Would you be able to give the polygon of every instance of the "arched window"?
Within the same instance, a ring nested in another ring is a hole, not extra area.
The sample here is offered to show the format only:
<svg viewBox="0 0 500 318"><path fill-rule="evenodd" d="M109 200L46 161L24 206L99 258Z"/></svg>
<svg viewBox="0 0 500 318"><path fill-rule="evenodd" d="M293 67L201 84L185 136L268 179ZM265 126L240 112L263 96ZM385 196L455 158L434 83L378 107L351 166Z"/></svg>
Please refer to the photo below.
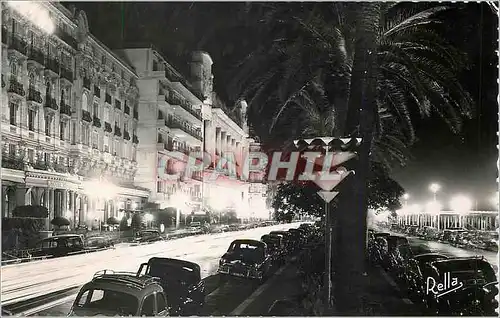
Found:
<svg viewBox="0 0 500 318"><path fill-rule="evenodd" d="M33 90L35 87L35 75L34 73L30 73L29 78L29 89Z"/></svg>
<svg viewBox="0 0 500 318"><path fill-rule="evenodd" d="M62 88L64 89L61 89L61 102L65 102L66 101L65 96L66 98L66 89Z"/></svg>
<svg viewBox="0 0 500 318"><path fill-rule="evenodd" d="M88 101L87 94L83 94L82 97L82 110L87 111L88 111Z"/></svg>
<svg viewBox="0 0 500 318"><path fill-rule="evenodd" d="M48 81L47 80L46 87L46 96L51 96L51 92L52 88L51 83Z"/></svg>
<svg viewBox="0 0 500 318"><path fill-rule="evenodd" d="M18 69L16 63L14 62L12 62L10 66L11 70L11 74L15 77L17 77L18 73Z"/></svg>

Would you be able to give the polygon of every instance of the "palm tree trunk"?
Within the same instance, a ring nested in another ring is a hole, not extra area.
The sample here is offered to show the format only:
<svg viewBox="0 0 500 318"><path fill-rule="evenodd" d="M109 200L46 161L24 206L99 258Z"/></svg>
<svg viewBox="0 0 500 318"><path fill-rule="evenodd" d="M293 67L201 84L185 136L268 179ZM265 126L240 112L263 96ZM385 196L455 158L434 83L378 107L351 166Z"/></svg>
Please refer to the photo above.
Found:
<svg viewBox="0 0 500 318"><path fill-rule="evenodd" d="M380 21L380 3L374 2L359 3L358 10L355 52L348 105L349 113L346 129L352 132L357 125L363 141L359 150L359 157L355 176L349 184L343 197L342 209L338 213L337 254L335 294L337 309L341 315L363 315L363 300L366 265L367 199L367 178L369 171L369 159L375 116L377 110L376 97L376 61L377 33Z"/></svg>

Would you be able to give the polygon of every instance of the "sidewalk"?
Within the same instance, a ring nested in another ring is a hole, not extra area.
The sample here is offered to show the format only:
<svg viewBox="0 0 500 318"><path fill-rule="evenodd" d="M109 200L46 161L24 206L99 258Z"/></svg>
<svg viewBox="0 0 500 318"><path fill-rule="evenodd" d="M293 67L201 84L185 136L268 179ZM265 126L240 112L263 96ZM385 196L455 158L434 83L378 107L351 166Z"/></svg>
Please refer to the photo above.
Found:
<svg viewBox="0 0 500 318"><path fill-rule="evenodd" d="M264 288L260 294L257 290L246 301L251 303L242 311L232 312L236 315L243 316L311 316L313 314L304 308L303 302L304 296L304 290L302 286L303 280L299 275L297 263L291 263L284 267L283 271L265 283L269 286ZM422 316L423 314L419 307L409 300L386 273L380 268L370 268L368 272L364 297L365 301L364 312L363 316ZM340 315L336 312L330 313L326 312L322 315ZM320 305L315 308L321 310Z"/></svg>

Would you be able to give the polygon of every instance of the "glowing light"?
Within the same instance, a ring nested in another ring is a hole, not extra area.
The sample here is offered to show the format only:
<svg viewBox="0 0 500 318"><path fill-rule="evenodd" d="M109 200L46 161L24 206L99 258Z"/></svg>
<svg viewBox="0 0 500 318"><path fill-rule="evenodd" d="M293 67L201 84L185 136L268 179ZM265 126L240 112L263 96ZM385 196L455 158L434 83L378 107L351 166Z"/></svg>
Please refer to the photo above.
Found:
<svg viewBox="0 0 500 318"><path fill-rule="evenodd" d="M137 201L136 203L135 201L131 203L131 210L134 211L136 210L137 206Z"/></svg>
<svg viewBox="0 0 500 318"><path fill-rule="evenodd" d="M440 185L436 183L433 183L429 186L429 190L433 193L435 194L436 193L441 189L441 186Z"/></svg>
<svg viewBox="0 0 500 318"><path fill-rule="evenodd" d="M453 211L458 212L468 212L471 210L473 203L472 205L472 200L467 197L462 195L459 195L451 199L450 203L450 207Z"/></svg>
<svg viewBox="0 0 500 318"><path fill-rule="evenodd" d="M419 214L421 212L422 208L419 204L412 204L414 205L410 206L409 211L411 211L412 214Z"/></svg>
<svg viewBox="0 0 500 318"><path fill-rule="evenodd" d="M404 201L405 200L408 200L410 197L411 196L407 193L406 192L403 196Z"/></svg>
<svg viewBox="0 0 500 318"><path fill-rule="evenodd" d="M148 213L144 215L146 216L144 217L147 222L149 222L153 221L154 217L152 214Z"/></svg>
<svg viewBox="0 0 500 318"><path fill-rule="evenodd" d="M50 18L48 10L42 5L33 1L8 1L7 4L8 6L30 21L35 25L48 34L52 34L55 29L54 21Z"/></svg>
<svg viewBox="0 0 500 318"><path fill-rule="evenodd" d="M92 197L99 198L107 199L111 199L115 197L118 193L118 187L104 180L90 180L83 183L83 189L85 193Z"/></svg>
<svg viewBox="0 0 500 318"><path fill-rule="evenodd" d="M178 192L171 197L170 201L170 205L176 208L181 210L188 207L187 203L189 202L189 197L185 194L181 192Z"/></svg>
<svg viewBox="0 0 500 318"><path fill-rule="evenodd" d="M67 210L66 213L66 215L65 215L67 219L71 219L73 215L72 211L71 210Z"/></svg>
<svg viewBox="0 0 500 318"><path fill-rule="evenodd" d="M441 211L442 209L442 204L436 201L431 201L426 204L426 212L436 213Z"/></svg>

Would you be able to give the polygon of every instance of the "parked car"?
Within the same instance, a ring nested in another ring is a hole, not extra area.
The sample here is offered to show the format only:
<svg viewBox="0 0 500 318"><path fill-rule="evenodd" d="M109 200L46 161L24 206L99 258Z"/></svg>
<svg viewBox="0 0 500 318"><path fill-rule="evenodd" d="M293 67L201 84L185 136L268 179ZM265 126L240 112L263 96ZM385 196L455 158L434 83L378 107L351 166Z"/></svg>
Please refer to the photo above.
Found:
<svg viewBox="0 0 500 318"><path fill-rule="evenodd" d="M406 264L404 271L404 282L411 297L413 297L421 301L426 301L425 296L426 280L429 275L431 269L430 264L434 261L448 259L448 257L444 255L437 253L426 253L413 256Z"/></svg>
<svg viewBox="0 0 500 318"><path fill-rule="evenodd" d="M81 252L85 249L83 239L81 235L71 234L63 234L46 238L37 243L35 250L31 254L33 257L46 256L58 257L65 256Z"/></svg>
<svg viewBox="0 0 500 318"><path fill-rule="evenodd" d="M287 231L272 231L268 234L271 235L277 235L282 236L282 238L285 250L287 254L290 254L293 250L294 247L293 246L291 238L291 233Z"/></svg>
<svg viewBox="0 0 500 318"><path fill-rule="evenodd" d="M272 258L273 262L278 264L282 263L285 259L286 255L286 250L284 249L283 242L283 237L279 235L274 235L266 234L261 237L261 241L265 243L266 243L269 253Z"/></svg>
<svg viewBox="0 0 500 318"><path fill-rule="evenodd" d="M112 247L114 246L114 242L108 237L100 236L96 236L94 237L90 237L85 240L85 247L89 249L99 249Z"/></svg>
<svg viewBox="0 0 500 318"><path fill-rule="evenodd" d="M437 315L458 316L484 316L494 314L495 308L491 308L494 304L492 301L498 292L497 287L493 288L498 282L494 270L490 264L482 258L475 257L469 258L457 258L435 261L431 263L431 268L428 275L438 282L442 282L445 274L449 277L449 281L456 279L458 285L460 282L463 286L450 291L445 294L439 295L430 292L427 296L427 300L428 308Z"/></svg>
<svg viewBox="0 0 500 318"><path fill-rule="evenodd" d="M272 263L272 259L267 249L267 245L263 242L255 240L245 239L239 239L232 242L228 250L221 258L219 264L218 272L221 276L221 282L223 282L230 276L243 277L257 280L258 282L262 282L267 278L270 273Z"/></svg>
<svg viewBox="0 0 500 318"><path fill-rule="evenodd" d="M168 306L170 315L199 315L205 301L205 285L201 278L201 270L198 264L183 260L168 258L163 258L153 257L146 263L141 264L137 274L139 276L145 276L157 277L169 301Z"/></svg>
<svg viewBox="0 0 500 318"><path fill-rule="evenodd" d="M91 281L83 286L80 290L70 310L69 316L168 316L167 299L162 287L157 280L152 277L146 276L137 276L136 273L116 272L105 270L96 273Z"/></svg>
<svg viewBox="0 0 500 318"><path fill-rule="evenodd" d="M135 243L150 243L159 241L163 240L158 230L143 230L136 233L136 237L134 240Z"/></svg>

